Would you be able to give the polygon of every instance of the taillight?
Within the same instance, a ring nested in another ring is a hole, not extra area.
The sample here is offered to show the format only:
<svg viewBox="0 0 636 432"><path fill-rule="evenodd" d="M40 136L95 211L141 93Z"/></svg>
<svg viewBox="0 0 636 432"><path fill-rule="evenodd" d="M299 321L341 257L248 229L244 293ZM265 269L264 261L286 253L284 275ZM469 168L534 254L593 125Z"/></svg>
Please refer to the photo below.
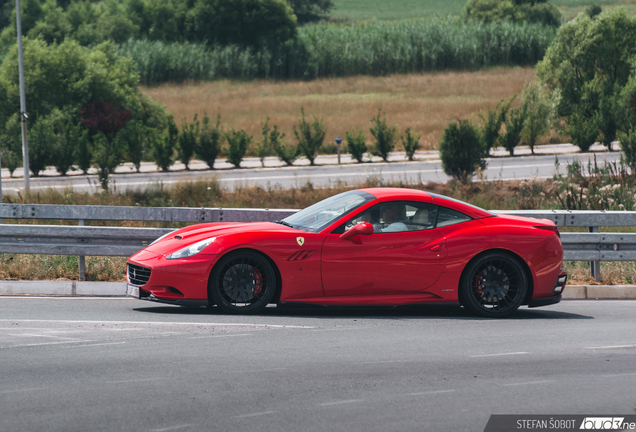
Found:
<svg viewBox="0 0 636 432"><path fill-rule="evenodd" d="M554 232L560 239L560 233L556 225L535 225L534 228L542 229Z"/></svg>

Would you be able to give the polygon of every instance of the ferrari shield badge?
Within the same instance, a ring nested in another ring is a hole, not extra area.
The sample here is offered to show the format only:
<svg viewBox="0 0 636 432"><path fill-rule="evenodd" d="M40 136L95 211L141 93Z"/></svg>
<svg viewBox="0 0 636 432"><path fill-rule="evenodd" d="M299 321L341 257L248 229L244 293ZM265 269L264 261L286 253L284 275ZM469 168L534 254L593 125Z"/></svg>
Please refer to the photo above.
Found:
<svg viewBox="0 0 636 432"><path fill-rule="evenodd" d="M303 246L304 242L304 238L302 237L296 237L297 242L299 246Z"/></svg>

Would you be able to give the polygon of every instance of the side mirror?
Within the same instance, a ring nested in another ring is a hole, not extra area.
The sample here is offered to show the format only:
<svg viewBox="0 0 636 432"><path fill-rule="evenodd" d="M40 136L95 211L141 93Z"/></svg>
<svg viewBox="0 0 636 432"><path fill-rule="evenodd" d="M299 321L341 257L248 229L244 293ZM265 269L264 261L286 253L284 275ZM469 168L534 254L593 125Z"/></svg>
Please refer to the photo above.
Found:
<svg viewBox="0 0 636 432"><path fill-rule="evenodd" d="M354 226L340 236L340 239L347 240L357 235L369 235L373 234L374 230L373 225L369 223L359 223Z"/></svg>

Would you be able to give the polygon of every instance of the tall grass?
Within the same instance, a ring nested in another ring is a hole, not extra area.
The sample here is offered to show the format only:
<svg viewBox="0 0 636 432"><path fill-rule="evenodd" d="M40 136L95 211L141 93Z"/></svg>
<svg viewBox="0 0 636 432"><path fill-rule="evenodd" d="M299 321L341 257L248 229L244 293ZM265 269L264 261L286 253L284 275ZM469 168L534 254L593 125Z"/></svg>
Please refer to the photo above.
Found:
<svg viewBox="0 0 636 432"><path fill-rule="evenodd" d="M463 23L457 20L440 20L407 20L391 22L370 22L352 25L321 24L301 27L297 38L274 49L251 50L232 46L224 47L195 44L170 44L140 40L131 40L118 46L118 52L134 61L143 83L151 85L170 81L199 80L208 81L225 78L249 80L256 78L295 79L308 79L360 75L380 75L456 69L473 69L501 65L531 65L540 60L555 34L555 29L534 24L492 23Z"/></svg>

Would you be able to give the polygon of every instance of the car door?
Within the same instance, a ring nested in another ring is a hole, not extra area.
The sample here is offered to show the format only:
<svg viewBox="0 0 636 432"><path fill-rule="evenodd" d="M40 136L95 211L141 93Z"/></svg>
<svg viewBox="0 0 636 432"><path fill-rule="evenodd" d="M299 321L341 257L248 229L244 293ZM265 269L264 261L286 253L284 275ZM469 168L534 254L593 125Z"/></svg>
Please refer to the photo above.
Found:
<svg viewBox="0 0 636 432"><path fill-rule="evenodd" d="M405 293L423 290L435 283L443 270L447 253L443 235L439 229L434 228L437 206L426 203L402 201L380 203L352 219L326 237L322 249L322 274L323 288L325 296ZM372 235L358 235L346 240L340 238L341 234L359 222L369 222L375 227ZM388 206L393 206L392 214Z"/></svg>

